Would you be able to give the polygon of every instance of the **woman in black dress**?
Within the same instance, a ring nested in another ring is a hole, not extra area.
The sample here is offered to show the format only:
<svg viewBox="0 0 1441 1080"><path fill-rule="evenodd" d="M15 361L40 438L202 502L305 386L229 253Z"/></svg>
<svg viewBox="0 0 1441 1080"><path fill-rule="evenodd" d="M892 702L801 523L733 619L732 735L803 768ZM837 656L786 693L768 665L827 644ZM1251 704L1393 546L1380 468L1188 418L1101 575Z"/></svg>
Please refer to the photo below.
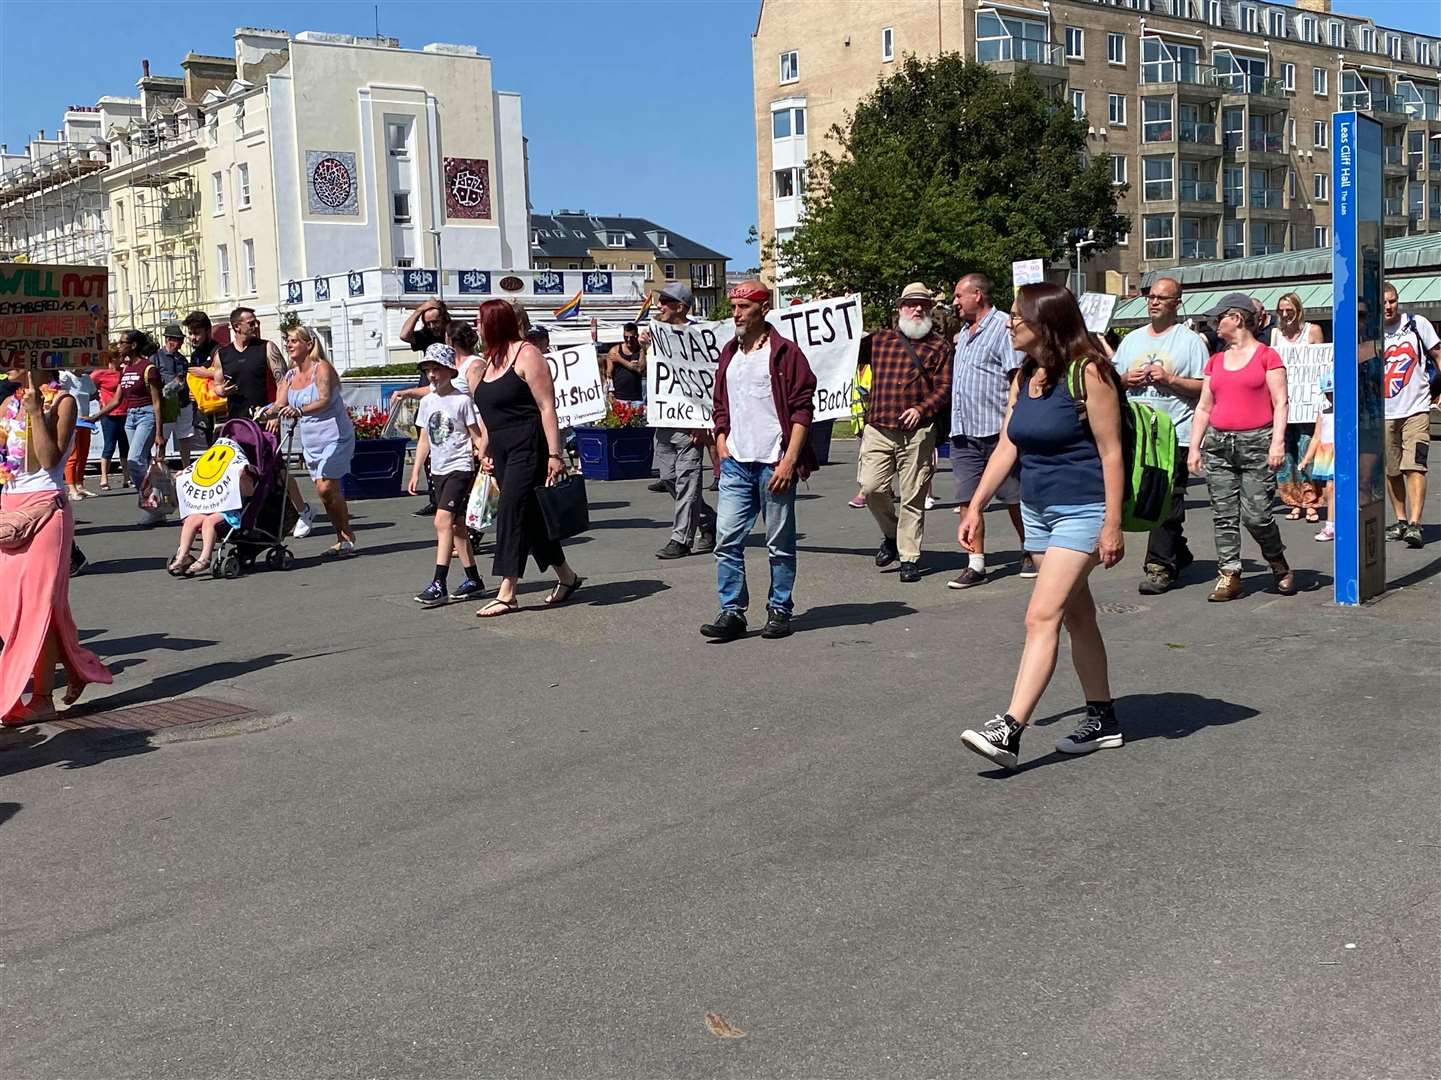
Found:
<svg viewBox="0 0 1441 1080"><path fill-rule="evenodd" d="M485 428L481 468L495 476L500 489L492 573L500 580L496 597L477 612L478 617L497 617L518 610L515 587L529 556L541 571L554 567L558 583L544 602L551 607L568 601L585 581L567 563L561 545L549 538L535 488L564 478L566 469L554 407L554 388L547 364L539 349L525 341L513 308L506 301L492 300L481 305L477 320L483 345L484 366L480 371L471 370L471 387Z"/></svg>

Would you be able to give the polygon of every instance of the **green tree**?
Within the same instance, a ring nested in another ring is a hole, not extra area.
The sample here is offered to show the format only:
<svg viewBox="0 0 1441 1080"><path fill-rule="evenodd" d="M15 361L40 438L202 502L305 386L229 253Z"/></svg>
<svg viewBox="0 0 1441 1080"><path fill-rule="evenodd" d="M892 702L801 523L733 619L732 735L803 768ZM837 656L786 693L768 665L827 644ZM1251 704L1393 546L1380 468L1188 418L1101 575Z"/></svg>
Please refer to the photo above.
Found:
<svg viewBox="0 0 1441 1080"><path fill-rule="evenodd" d="M845 128L833 126L827 140L836 143L808 161L806 213L793 238L769 251L798 282L797 292L823 296L860 291L870 326L888 319L896 293L914 279L945 290L964 272L983 271L1008 295L1012 261L1031 258L1062 259L1077 230L1092 230L1096 254L1107 250L1130 229L1128 219L1116 213L1116 198L1126 189L1113 186L1107 157L1085 162L1087 126L1026 71L1011 78L953 52L924 62L911 57L860 102Z"/></svg>
<svg viewBox="0 0 1441 1080"><path fill-rule="evenodd" d="M706 317L706 319L714 321L720 321L732 317L732 309L728 294L723 291L721 296L718 302Z"/></svg>

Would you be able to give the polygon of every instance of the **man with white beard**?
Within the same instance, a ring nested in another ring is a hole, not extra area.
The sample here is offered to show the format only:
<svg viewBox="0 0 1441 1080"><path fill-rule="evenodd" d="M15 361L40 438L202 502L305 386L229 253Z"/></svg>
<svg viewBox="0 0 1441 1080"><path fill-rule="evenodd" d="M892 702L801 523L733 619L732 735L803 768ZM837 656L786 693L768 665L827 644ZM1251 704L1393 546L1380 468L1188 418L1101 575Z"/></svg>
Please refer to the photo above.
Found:
<svg viewBox="0 0 1441 1080"><path fill-rule="evenodd" d="M860 449L859 481L862 494L883 535L874 563L882 568L900 560L900 581L908 583L919 580L926 497L930 489L937 435L935 421L949 401L954 345L935 332L932 319L933 295L922 282L909 284L898 299L897 329L877 331L870 336L872 383L866 406L865 424ZM899 479L900 503L893 502L891 488L894 479Z"/></svg>

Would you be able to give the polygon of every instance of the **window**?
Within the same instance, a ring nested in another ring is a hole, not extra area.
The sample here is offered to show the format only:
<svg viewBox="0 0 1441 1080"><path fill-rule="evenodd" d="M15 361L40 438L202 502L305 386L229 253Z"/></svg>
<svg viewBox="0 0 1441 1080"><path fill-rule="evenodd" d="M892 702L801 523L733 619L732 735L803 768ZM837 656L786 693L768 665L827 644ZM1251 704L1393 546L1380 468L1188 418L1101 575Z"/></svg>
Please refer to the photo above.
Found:
<svg viewBox="0 0 1441 1080"><path fill-rule="evenodd" d="M1126 61L1125 38L1123 34L1117 33L1107 33L1107 55L1108 63L1113 65L1124 66Z"/></svg>
<svg viewBox="0 0 1441 1080"><path fill-rule="evenodd" d="M1119 186L1127 183L1127 158L1123 155L1111 155L1112 177L1112 185Z"/></svg>
<svg viewBox="0 0 1441 1080"><path fill-rule="evenodd" d="M218 144L219 132L219 116L218 111L208 115L206 125L208 142L210 146L214 146Z"/></svg>
<svg viewBox="0 0 1441 1080"><path fill-rule="evenodd" d="M252 205L248 163L240 163L236 165L237 173L237 201L239 208L248 208Z"/></svg>
<svg viewBox="0 0 1441 1080"><path fill-rule="evenodd" d="M1226 166L1223 175L1223 184L1224 204L1229 207L1239 207L1244 202L1245 186L1245 171L1243 166Z"/></svg>
<svg viewBox="0 0 1441 1080"><path fill-rule="evenodd" d="M1170 156L1143 158L1143 198L1147 201L1162 201L1174 198L1174 158Z"/></svg>
<svg viewBox="0 0 1441 1080"><path fill-rule="evenodd" d="M224 244L216 246L216 264L219 296L226 297L231 296L230 277L230 267L228 249Z"/></svg>
<svg viewBox="0 0 1441 1080"><path fill-rule="evenodd" d="M657 232L655 235L655 243L658 248L665 249L669 247L667 232Z"/></svg>
<svg viewBox="0 0 1441 1080"><path fill-rule="evenodd" d="M881 35L881 50L883 62L891 62L894 58L894 31L892 27L883 27Z"/></svg>
<svg viewBox="0 0 1441 1080"><path fill-rule="evenodd" d="M1084 34L1082 28L1067 26L1065 30L1065 55L1067 59L1084 60Z"/></svg>
<svg viewBox="0 0 1441 1080"><path fill-rule="evenodd" d="M783 84L798 81L799 73L798 50L792 50L779 55L779 82Z"/></svg>
<svg viewBox="0 0 1441 1080"><path fill-rule="evenodd" d="M1286 38L1286 13L1276 9L1267 9L1267 35L1274 38Z"/></svg>
<svg viewBox="0 0 1441 1080"><path fill-rule="evenodd" d="M1325 248L1330 246L1329 226L1320 225L1313 227L1313 245L1318 248Z"/></svg>
<svg viewBox="0 0 1441 1080"><path fill-rule="evenodd" d="M800 107L793 110L793 122L794 134L798 136L806 134L805 118L806 112L805 107Z"/></svg>
<svg viewBox="0 0 1441 1080"><path fill-rule="evenodd" d="M1298 195L1298 189L1297 174L1295 169L1287 169L1287 181L1288 197L1292 205L1295 205Z"/></svg>
<svg viewBox="0 0 1441 1080"><path fill-rule="evenodd" d="M1283 89L1289 92L1294 92L1296 88L1296 67L1294 63L1282 63L1282 81Z"/></svg>
<svg viewBox="0 0 1441 1080"><path fill-rule="evenodd" d="M1223 259L1240 258L1244 253L1244 242L1243 223L1238 220L1225 220L1223 224Z"/></svg>
<svg viewBox="0 0 1441 1080"><path fill-rule="evenodd" d="M667 263L663 265L663 275L665 280L670 281L675 280L676 274L675 263Z"/></svg>
<svg viewBox="0 0 1441 1080"><path fill-rule="evenodd" d="M1314 16L1304 15L1299 18L1300 35L1303 40L1310 43L1316 43L1318 39L1318 21Z"/></svg>
<svg viewBox="0 0 1441 1080"><path fill-rule="evenodd" d="M129 291L129 274L127 265L121 264L119 268L120 270L120 292L128 297Z"/></svg>
<svg viewBox="0 0 1441 1080"><path fill-rule="evenodd" d="M1297 145L1297 120L1291 117L1287 122L1287 143L1290 148L1295 148Z"/></svg>
<svg viewBox="0 0 1441 1080"><path fill-rule="evenodd" d="M1325 97L1329 95L1329 74L1326 68L1313 67L1313 95L1321 97Z"/></svg>
<svg viewBox="0 0 1441 1080"><path fill-rule="evenodd" d="M414 266L414 259L411 257L396 257L396 266L399 268L410 268Z"/></svg>
<svg viewBox="0 0 1441 1080"><path fill-rule="evenodd" d="M783 169L774 171L774 194L777 199L792 198L796 195L795 184L795 169Z"/></svg>
<svg viewBox="0 0 1441 1080"><path fill-rule="evenodd" d="M257 293L256 274L255 245L253 239L247 239L242 242L244 280L244 287L246 295L251 295Z"/></svg>
<svg viewBox="0 0 1441 1080"><path fill-rule="evenodd" d="M387 121L386 128L387 149L390 156L403 159L408 157L408 145L409 125L403 121Z"/></svg>
<svg viewBox="0 0 1441 1080"><path fill-rule="evenodd" d="M1344 24L1337 20L1333 20L1328 23L1327 29L1328 31L1328 38L1330 46L1334 48L1345 48L1345 35Z"/></svg>
<svg viewBox="0 0 1441 1080"><path fill-rule="evenodd" d="M1428 67L1432 65L1432 51L1430 42L1419 38L1414 41L1414 55L1416 64Z"/></svg>
<svg viewBox="0 0 1441 1080"><path fill-rule="evenodd" d="M793 135L800 136L805 134L805 107L772 109L773 139L789 138Z"/></svg>
<svg viewBox="0 0 1441 1080"><path fill-rule="evenodd" d="M1328 146L1329 128L1329 122L1325 120L1317 120L1313 122L1313 148L1318 149L1326 149Z"/></svg>
<svg viewBox="0 0 1441 1080"><path fill-rule="evenodd" d="M1174 218L1169 215L1149 215L1144 218L1144 247L1143 258L1148 259L1169 259L1174 257Z"/></svg>
<svg viewBox="0 0 1441 1080"><path fill-rule="evenodd" d="M983 62L1004 61L1056 62L1050 39L1048 24L1044 21L1016 17L1009 14L1003 15L994 10L981 9L976 14L976 38L977 58Z"/></svg>
<svg viewBox="0 0 1441 1080"><path fill-rule="evenodd" d="M1169 141L1174 138L1173 119L1173 99L1169 97L1145 97L1143 101L1143 142Z"/></svg>
<svg viewBox="0 0 1441 1080"><path fill-rule="evenodd" d="M116 201L116 221L117 231L123 233L125 229L125 204L121 201Z"/></svg>
<svg viewBox="0 0 1441 1080"><path fill-rule="evenodd" d="M392 193L392 208L393 224L410 224L412 220L410 197L410 193L405 191L397 191Z"/></svg>
<svg viewBox="0 0 1441 1080"><path fill-rule="evenodd" d="M624 248L626 241L626 234L622 231L607 231L606 236L606 243L608 247L617 248Z"/></svg>
<svg viewBox="0 0 1441 1080"><path fill-rule="evenodd" d="M713 263L692 263L690 269L692 287L709 288L714 287L715 281L715 268Z"/></svg>
<svg viewBox="0 0 1441 1080"><path fill-rule="evenodd" d="M1389 33L1385 35L1385 46L1387 55L1393 59L1401 59L1401 40L1399 36Z"/></svg>
<svg viewBox="0 0 1441 1080"><path fill-rule="evenodd" d="M1322 171L1314 174L1313 179L1313 194L1316 201L1325 201L1329 199L1329 182L1330 178L1328 174Z"/></svg>
<svg viewBox="0 0 1441 1080"><path fill-rule="evenodd" d="M630 266L632 271L641 272L648 272L648 268L646 264L642 263L634 263Z"/></svg>
<svg viewBox="0 0 1441 1080"><path fill-rule="evenodd" d="M1222 17L1221 4L1220 0L1208 0L1207 9L1207 22L1213 26L1222 26Z"/></svg>
<svg viewBox="0 0 1441 1080"><path fill-rule="evenodd" d="M245 135L245 103L242 101L237 103L234 122L236 135Z"/></svg>
<svg viewBox="0 0 1441 1080"><path fill-rule="evenodd" d="M213 213L217 215L223 214L225 210L225 190L223 173L214 171L211 175L212 183Z"/></svg>
<svg viewBox="0 0 1441 1080"><path fill-rule="evenodd" d="M1375 27L1363 26L1359 30L1359 46L1362 51L1371 52L1375 52Z"/></svg>
<svg viewBox="0 0 1441 1080"><path fill-rule="evenodd" d="M1240 21L1240 27L1243 32L1250 33L1256 33L1258 28L1258 15L1257 10L1253 7L1247 6L1243 6L1239 9Z"/></svg>
<svg viewBox="0 0 1441 1080"><path fill-rule="evenodd" d="M1108 94L1108 123L1115 126L1126 126L1126 99L1124 95L1116 94Z"/></svg>
<svg viewBox="0 0 1441 1080"><path fill-rule="evenodd" d="M1086 119L1085 93L1081 90L1073 90L1070 91L1070 97L1074 115L1076 119L1081 120Z"/></svg>

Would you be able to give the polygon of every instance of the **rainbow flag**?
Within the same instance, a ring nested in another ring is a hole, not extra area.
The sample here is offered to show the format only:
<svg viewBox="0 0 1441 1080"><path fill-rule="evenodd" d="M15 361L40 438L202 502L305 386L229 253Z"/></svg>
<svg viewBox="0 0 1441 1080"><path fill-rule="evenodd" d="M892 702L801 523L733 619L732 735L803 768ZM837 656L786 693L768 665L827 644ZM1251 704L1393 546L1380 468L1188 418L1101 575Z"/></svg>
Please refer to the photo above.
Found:
<svg viewBox="0 0 1441 1080"><path fill-rule="evenodd" d="M641 306L633 321L639 323L644 322L648 318L652 305L652 298L653 294L648 292L645 296Z"/></svg>
<svg viewBox="0 0 1441 1080"><path fill-rule="evenodd" d="M554 310L553 314L558 319L568 319L576 317L581 310L582 291L578 291L572 298Z"/></svg>

